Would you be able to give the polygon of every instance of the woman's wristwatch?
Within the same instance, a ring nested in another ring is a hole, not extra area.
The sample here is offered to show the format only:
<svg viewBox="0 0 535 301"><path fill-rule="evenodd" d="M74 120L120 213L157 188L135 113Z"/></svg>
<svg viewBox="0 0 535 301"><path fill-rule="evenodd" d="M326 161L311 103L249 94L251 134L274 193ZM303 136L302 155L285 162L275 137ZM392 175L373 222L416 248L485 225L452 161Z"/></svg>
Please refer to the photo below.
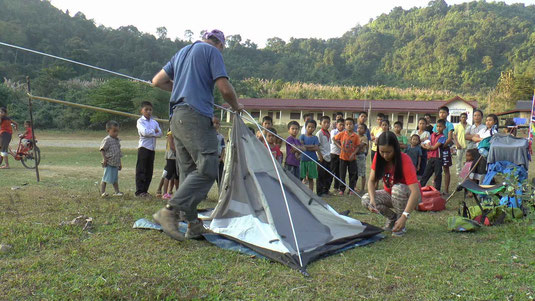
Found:
<svg viewBox="0 0 535 301"><path fill-rule="evenodd" d="M410 213L405 211L401 214L403 215L407 218L405 219L409 219L410 215Z"/></svg>

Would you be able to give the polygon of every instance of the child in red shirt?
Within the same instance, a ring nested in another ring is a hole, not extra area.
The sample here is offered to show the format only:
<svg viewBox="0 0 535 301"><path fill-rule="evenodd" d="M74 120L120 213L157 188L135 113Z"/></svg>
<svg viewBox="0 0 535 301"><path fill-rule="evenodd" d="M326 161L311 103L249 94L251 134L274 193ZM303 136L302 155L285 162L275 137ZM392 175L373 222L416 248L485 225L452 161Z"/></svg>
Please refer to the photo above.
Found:
<svg viewBox="0 0 535 301"><path fill-rule="evenodd" d="M13 130L12 126L13 124L16 130L18 128L18 124L14 121L9 118L7 114L7 110L5 107L1 107L0 110L0 165L4 160L6 165L0 166L1 169L9 169L8 155L9 151L9 145L11 141Z"/></svg>
<svg viewBox="0 0 535 301"><path fill-rule="evenodd" d="M278 144L276 144L277 138L274 134L277 134L277 131L273 128L269 128L269 131L274 132L272 133L268 132L267 130L264 130L264 134L266 138L268 144L267 147L269 148L273 155L276 161L278 161L282 165L283 155Z"/></svg>
<svg viewBox="0 0 535 301"><path fill-rule="evenodd" d="M29 147L33 137L32 133L31 122L29 121L25 121L24 124L25 128L25 132L24 133L19 135L19 139L20 137L22 140L22 145L25 147Z"/></svg>
<svg viewBox="0 0 535 301"><path fill-rule="evenodd" d="M436 189L440 191L442 178L442 163L441 150L442 146L446 144L446 138L443 134L443 132L446 127L445 120L441 119L437 121L436 128L438 132L433 132L429 142L422 144L422 148L428 150L427 155L428 161L424 173L420 182L421 186L425 186L428 181L434 172L435 176L434 185Z"/></svg>

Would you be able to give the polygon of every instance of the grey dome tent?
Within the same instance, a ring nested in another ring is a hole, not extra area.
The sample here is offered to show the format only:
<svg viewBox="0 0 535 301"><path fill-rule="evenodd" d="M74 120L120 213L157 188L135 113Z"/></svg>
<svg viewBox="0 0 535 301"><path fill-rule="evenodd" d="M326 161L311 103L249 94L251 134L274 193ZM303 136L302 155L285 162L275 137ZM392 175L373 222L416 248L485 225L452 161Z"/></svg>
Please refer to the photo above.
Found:
<svg viewBox="0 0 535 301"><path fill-rule="evenodd" d="M273 160L269 150L250 130L239 116L235 114L225 161L225 170L218 203L205 223L211 231L248 247L266 257L306 273L306 265L315 259L332 254L353 246L380 233L381 229L339 214L291 174L286 172L279 163Z"/></svg>

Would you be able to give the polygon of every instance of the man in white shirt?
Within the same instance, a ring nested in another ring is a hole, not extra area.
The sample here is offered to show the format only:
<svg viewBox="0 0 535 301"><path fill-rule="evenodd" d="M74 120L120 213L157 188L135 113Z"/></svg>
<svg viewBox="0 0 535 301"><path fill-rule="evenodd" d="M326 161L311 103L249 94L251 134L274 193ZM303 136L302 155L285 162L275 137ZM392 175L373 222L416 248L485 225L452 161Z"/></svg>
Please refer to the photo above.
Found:
<svg viewBox="0 0 535 301"><path fill-rule="evenodd" d="M481 110L475 110L473 116L473 124L467 128L465 133L466 147L467 150L476 148L477 144L476 143L472 141L473 136L477 134L482 130L486 129L486 125L482 123L483 114Z"/></svg>
<svg viewBox="0 0 535 301"><path fill-rule="evenodd" d="M145 100L141 105L141 112L142 116L138 119L137 124L138 133L140 137L138 147L138 156L136 166L136 190L135 195L141 197L149 197L148 190L152 179L155 155L156 139L162 136L162 133L160 128L158 122L152 119L152 112L153 108L151 103Z"/></svg>

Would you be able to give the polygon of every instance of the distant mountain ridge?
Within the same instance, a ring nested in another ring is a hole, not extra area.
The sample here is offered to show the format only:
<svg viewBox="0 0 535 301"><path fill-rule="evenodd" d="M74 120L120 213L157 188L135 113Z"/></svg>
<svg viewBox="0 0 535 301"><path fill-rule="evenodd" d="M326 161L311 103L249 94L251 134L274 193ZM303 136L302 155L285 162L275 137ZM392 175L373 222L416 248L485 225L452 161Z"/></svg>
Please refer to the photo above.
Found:
<svg viewBox="0 0 535 301"><path fill-rule="evenodd" d="M450 6L443 0L429 2L428 7L407 10L397 7L366 25L353 28L341 37L327 40L315 39L292 39L286 42L278 38L270 38L262 50L249 41L243 41L239 35L229 36L224 56L232 80L242 80L251 77L278 80L340 85L382 85L398 87L417 87L470 92L486 90L496 85L501 72L512 69L515 74L531 77L535 74L535 7L520 4L488 3L482 1ZM190 42L185 40L167 38L165 28L160 28L158 37L141 32L134 26L124 26L116 30L97 25L80 13L72 17L45 1L33 0L0 0L0 41L6 42L66 57L149 80L177 50ZM108 76L83 67L68 64L0 46L0 78L22 79L26 74L36 78L43 72L52 72L58 79L102 77Z"/></svg>

